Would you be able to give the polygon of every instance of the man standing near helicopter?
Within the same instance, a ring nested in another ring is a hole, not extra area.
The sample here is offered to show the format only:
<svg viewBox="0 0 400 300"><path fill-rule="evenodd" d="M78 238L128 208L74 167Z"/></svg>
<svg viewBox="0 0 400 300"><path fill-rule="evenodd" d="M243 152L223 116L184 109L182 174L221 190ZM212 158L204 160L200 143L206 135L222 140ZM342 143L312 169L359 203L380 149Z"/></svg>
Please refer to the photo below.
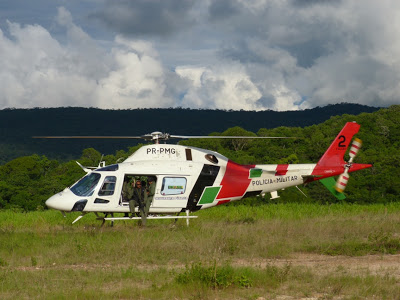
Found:
<svg viewBox="0 0 400 300"><path fill-rule="evenodd" d="M155 177L153 176L148 176L147 182L148 181L147 191L147 195L145 203L145 217L147 218L149 211L149 209L153 200L154 197L156 184L155 183Z"/></svg>
<svg viewBox="0 0 400 300"><path fill-rule="evenodd" d="M121 201L130 203L129 204L130 212L133 214L135 211L135 204L133 200L131 204L131 202L133 195L133 191L134 185L133 187L134 180L131 184L130 180L132 180L128 177L125 177L122 189L121 200ZM128 213L125 213L125 217L128 217Z"/></svg>
<svg viewBox="0 0 400 300"><path fill-rule="evenodd" d="M130 209L133 217L134 215L134 207L138 205L139 209L142 221L142 225L145 226L146 224L145 203L146 203L147 193L144 187L142 187L142 183L140 179L136 181L135 186L133 189L133 194L132 199L129 203Z"/></svg>

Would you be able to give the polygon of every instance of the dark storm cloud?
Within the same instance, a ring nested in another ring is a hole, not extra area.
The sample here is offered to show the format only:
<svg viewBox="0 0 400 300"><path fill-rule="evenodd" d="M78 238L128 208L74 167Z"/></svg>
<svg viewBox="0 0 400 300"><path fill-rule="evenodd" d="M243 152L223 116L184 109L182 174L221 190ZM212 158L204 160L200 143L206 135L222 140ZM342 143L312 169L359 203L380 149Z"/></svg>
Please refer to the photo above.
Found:
<svg viewBox="0 0 400 300"><path fill-rule="evenodd" d="M238 13L239 13L240 8L237 2L229 0L219 0L211 3L209 7L209 19L212 21L219 21L217 20L228 18Z"/></svg>
<svg viewBox="0 0 400 300"><path fill-rule="evenodd" d="M262 54L262 49L250 49L248 43L249 39L264 41L264 46L278 48L288 52L297 60L299 66L307 68L313 65L318 58L328 55L334 51L342 50L348 39L361 40L364 35L360 32L354 33L350 32L345 19L336 18L342 12L337 12L335 6L342 1L309 0L295 1L293 0L287 3L272 2L256 6L247 5L240 1L229 1L225 6L225 1L214 0L210 5L209 13L213 20L220 20L215 25L218 30L225 32L223 43L218 51L220 56L225 54L227 58L243 62L264 63L270 59ZM228 11L232 9L232 13L219 15L213 11L213 5L221 9L226 6ZM328 4L318 7L311 7L317 4Z"/></svg>
<svg viewBox="0 0 400 300"><path fill-rule="evenodd" d="M318 4L325 4L330 5L337 4L343 1L341 0L292 0L293 4L296 6L310 6Z"/></svg>
<svg viewBox="0 0 400 300"><path fill-rule="evenodd" d="M379 4L371 0L361 3L355 0L344 1L306 0L273 1L265 2L232 1L230 5L235 8L233 13L221 16L214 24L218 31L226 33L217 52L221 60L238 62L245 67L247 73L263 96L256 103L263 107L283 108L288 107L310 107L345 101L376 105L398 102L395 95L399 92L400 86L397 82L399 75L399 60L396 50L400 45L396 42L389 42L395 35L398 22L396 17L399 7L392 1L385 1ZM211 5L224 6L216 0ZM213 12L210 5L209 15ZM215 20L218 15L214 12Z"/></svg>
<svg viewBox="0 0 400 300"><path fill-rule="evenodd" d="M248 63L259 64L266 64L266 58L259 55L253 51L250 50L248 43L244 40L240 40L233 43L226 44L221 46L217 53L219 57L234 60L244 64L250 64Z"/></svg>
<svg viewBox="0 0 400 300"><path fill-rule="evenodd" d="M296 45L286 47L286 49L291 55L297 59L297 63L300 67L307 68L311 67L319 57L328 54L328 50L322 44L315 40L312 39Z"/></svg>
<svg viewBox="0 0 400 300"><path fill-rule="evenodd" d="M92 14L90 16L99 20L108 26L112 31L129 36L138 36L149 35L162 36L171 34L191 26L194 22L190 15L190 11L195 1L191 0L177 1L179 0L145 0L129 1L131 0L116 1L108 0L103 8Z"/></svg>
<svg viewBox="0 0 400 300"><path fill-rule="evenodd" d="M7 26L6 21L8 20L12 22L18 22L22 24L38 24L46 27L50 27L51 23L53 22L54 16L57 12L57 8L53 0L42 0L43 5L39 5L34 1L16 0L10 1L6 1L2 0L4 1L0 1L0 26L4 28Z"/></svg>

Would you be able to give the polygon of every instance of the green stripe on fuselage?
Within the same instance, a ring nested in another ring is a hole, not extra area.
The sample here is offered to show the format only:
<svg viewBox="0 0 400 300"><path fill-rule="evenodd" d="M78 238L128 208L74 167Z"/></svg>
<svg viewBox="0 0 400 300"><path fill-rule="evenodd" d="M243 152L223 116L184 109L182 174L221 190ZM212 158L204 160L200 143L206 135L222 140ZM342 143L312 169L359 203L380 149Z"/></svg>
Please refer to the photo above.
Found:
<svg viewBox="0 0 400 300"><path fill-rule="evenodd" d="M254 169L250 169L250 177L248 178L256 178L261 177L263 171L261 170L263 169L252 168Z"/></svg>
<svg viewBox="0 0 400 300"><path fill-rule="evenodd" d="M213 202L217 196L221 188L220 186L218 187L206 187L204 190L200 200L198 203L198 205L209 204Z"/></svg>

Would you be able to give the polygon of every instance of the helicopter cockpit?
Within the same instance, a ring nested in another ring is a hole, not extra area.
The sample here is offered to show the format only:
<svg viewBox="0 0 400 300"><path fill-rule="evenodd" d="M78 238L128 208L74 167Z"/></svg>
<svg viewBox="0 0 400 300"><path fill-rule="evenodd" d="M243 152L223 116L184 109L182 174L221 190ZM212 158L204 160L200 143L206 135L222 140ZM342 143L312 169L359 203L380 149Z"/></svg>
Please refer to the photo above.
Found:
<svg viewBox="0 0 400 300"><path fill-rule="evenodd" d="M93 193L101 178L101 174L96 172L111 171L117 171L119 167L118 168L118 164L111 165L96 169L95 171L88 174L75 183L70 189L75 195L85 197L92 196ZM99 192L99 196L108 196L113 194L115 187L116 180L116 176L106 176L104 181L102 187Z"/></svg>
<svg viewBox="0 0 400 300"><path fill-rule="evenodd" d="M81 179L69 189L74 193L74 194L78 196L85 197L92 196L93 193L101 177L102 176L98 173L90 173Z"/></svg>
<svg viewBox="0 0 400 300"><path fill-rule="evenodd" d="M82 211L85 207L91 197L95 194L94 203L99 203L104 204L109 203L111 199L108 197L113 195L116 187L117 179L117 174L113 172L118 170L119 166L116 164L100 168L93 171L89 171L89 173L83 177L70 187L48 199L45 204L50 207L64 211ZM99 189L99 184L101 184Z"/></svg>

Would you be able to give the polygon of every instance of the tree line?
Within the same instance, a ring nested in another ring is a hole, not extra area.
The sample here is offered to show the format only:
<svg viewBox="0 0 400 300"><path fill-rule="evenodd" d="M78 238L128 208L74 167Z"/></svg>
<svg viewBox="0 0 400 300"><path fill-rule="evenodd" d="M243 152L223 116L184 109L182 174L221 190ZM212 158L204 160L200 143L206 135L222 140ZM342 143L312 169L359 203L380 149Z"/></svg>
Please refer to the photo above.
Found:
<svg viewBox="0 0 400 300"><path fill-rule="evenodd" d="M114 153L118 150L127 148L136 145L139 141L122 139L116 140L80 140L66 139L62 140L42 139L33 139L32 136L96 135L135 136L160 131L181 135L205 135L217 130L222 131L235 126L239 126L247 130L256 131L260 128L274 128L281 125L302 127L321 123L333 116L347 113L358 114L362 112L375 112L378 108L355 104L343 103L299 111L278 112L274 111L234 111L212 110L195 110L178 108L170 109L102 110L104 109L71 107L24 109L8 109L0 110L0 164L4 164L15 158L33 154L44 155L49 158L63 161L67 161L80 156L84 149L92 147L103 153Z"/></svg>
<svg viewBox="0 0 400 300"><path fill-rule="evenodd" d="M399 201L400 187L400 124L400 104L371 113L363 113L356 116L346 114L333 117L321 124L304 127L279 127L271 129L262 128L255 132L248 131L238 126L232 127L222 132L214 132L209 135L285 136L296 137L298 139L271 140L260 140L234 139L230 140L212 139L197 139L180 141L179 144L209 149L218 152L236 162L243 164L258 164L316 163L347 121L355 121L361 125L360 131L357 135L363 142L363 147L356 158L355 163L373 163L373 168L352 173L348 186L345 192L347 197L346 201L352 203L385 203ZM16 158L0 166L0 209L14 209L27 211L45 209L44 202L51 196L72 184L85 174L79 166L72 160L66 161L51 159L43 155L34 154ZM329 203L340 201L335 198L319 183L313 183L301 188L307 196L307 199L293 187L280 192L281 198L273 201L282 202L306 202ZM107 164L121 162L143 145L141 144L104 156L94 148L84 149L78 161L85 166L97 166L101 160L105 160ZM243 200L250 205L264 203L265 199L257 199Z"/></svg>

